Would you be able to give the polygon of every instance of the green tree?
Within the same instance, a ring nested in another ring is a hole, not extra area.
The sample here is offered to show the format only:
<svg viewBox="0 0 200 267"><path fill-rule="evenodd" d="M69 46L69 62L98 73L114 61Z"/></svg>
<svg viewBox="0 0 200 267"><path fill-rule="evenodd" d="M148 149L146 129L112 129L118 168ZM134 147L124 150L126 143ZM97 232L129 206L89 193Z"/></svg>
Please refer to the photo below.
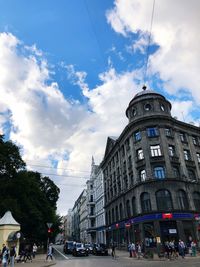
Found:
<svg viewBox="0 0 200 267"><path fill-rule="evenodd" d="M15 218L20 224L23 235L29 240L35 242L45 242L47 239L47 222L52 222L54 229L54 236L59 230L60 221L59 217L56 213L56 205L59 195L60 190L54 183L54 182L47 177L42 177L40 173L26 170L25 168L25 164L21 158L18 147L11 142L4 142L2 135L0 138L0 218L6 211L10 210ZM6 156L8 152L8 158Z"/></svg>

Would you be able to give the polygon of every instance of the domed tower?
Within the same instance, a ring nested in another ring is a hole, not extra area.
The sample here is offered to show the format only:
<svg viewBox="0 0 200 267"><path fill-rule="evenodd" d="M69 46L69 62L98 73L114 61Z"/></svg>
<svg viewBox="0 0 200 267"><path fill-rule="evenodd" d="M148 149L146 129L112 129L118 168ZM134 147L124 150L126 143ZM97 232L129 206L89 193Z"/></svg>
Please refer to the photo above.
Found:
<svg viewBox="0 0 200 267"><path fill-rule="evenodd" d="M152 90L148 90L144 87L142 91L136 95L130 102L126 111L129 122L118 138L114 139L108 138L104 158L101 164L104 176L105 201L107 232L107 241L111 243L112 239L118 243L123 243L123 236L125 236L126 242L132 241L134 242L143 241L147 247L156 247L161 242L174 239L182 239L187 243L191 238L199 241L199 228L198 219L200 219L200 134L199 127L179 121L171 116L171 103L162 95Z"/></svg>

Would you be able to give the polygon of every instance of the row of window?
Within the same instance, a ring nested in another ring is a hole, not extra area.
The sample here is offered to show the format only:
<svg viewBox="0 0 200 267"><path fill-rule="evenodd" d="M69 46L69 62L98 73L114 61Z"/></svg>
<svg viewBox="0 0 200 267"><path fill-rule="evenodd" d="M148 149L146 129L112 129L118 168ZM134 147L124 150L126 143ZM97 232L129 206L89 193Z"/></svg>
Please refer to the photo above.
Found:
<svg viewBox="0 0 200 267"><path fill-rule="evenodd" d="M132 196L131 203L129 199L126 202L126 209L123 209L122 203L120 203L119 207L117 206L110 211L106 212L106 223L109 224L116 222L114 221L123 220L125 217L130 218L131 216L135 216L139 213L138 212L136 204L136 198ZM155 194L157 206L157 210L160 211L165 211L165 212L173 210L173 203L170 191L169 191L165 189L161 189L163 190L158 190ZM185 191L181 189L177 191L176 195L176 199L174 199L174 203L176 203L176 209L183 210L188 210L190 209L187 195ZM151 212L152 210L150 194L146 192L143 192L140 196L140 205L142 213ZM194 205L194 207L197 212L200 212L200 193L198 192L193 192L192 197Z"/></svg>
<svg viewBox="0 0 200 267"><path fill-rule="evenodd" d="M146 112L147 110L147 112L153 109L153 107L150 103L146 103L143 107ZM133 117L137 115L137 110L135 106L132 110L132 115L131 113L132 116L130 117L134 116ZM161 111L165 111L166 109L166 108L164 104L160 104L160 109Z"/></svg>
<svg viewBox="0 0 200 267"><path fill-rule="evenodd" d="M118 151L111 160L108 165L108 167L104 172L104 177L106 177L109 170L111 173L111 170L116 166L114 165L119 163L119 156ZM147 136L150 137L154 137L159 136L159 132L157 127L149 127L145 130L147 131ZM161 152L160 145L155 145L150 147L152 157L161 156ZM122 146L120 150L121 156L124 157L125 155L125 147L127 151L130 149L130 140L129 138L125 141L125 145L122 145ZM189 150L188 149L184 149L184 156L185 160L191 160L191 154ZM182 142L187 142L188 136L187 138L186 133L180 131L179 135ZM140 131L135 131L134 136L135 141L140 141L142 137ZM192 136L192 141L195 146L200 145L200 141L198 136ZM169 145L169 154L170 156L174 156L176 155L175 151L175 147L173 145ZM173 137L173 133L171 128L165 128L165 135L168 137ZM144 155L142 149L139 149L137 152L138 159L143 159ZM199 163L200 161L200 153L197 153L197 157Z"/></svg>

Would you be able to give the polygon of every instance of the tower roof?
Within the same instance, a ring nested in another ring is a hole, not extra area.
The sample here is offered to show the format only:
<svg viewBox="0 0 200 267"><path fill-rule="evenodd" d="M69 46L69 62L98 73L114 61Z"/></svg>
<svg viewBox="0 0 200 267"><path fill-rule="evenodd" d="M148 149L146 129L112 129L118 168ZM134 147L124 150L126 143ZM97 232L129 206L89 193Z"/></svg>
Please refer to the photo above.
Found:
<svg viewBox="0 0 200 267"><path fill-rule="evenodd" d="M4 215L0 220L0 225L20 225L13 217L11 211L7 211Z"/></svg>

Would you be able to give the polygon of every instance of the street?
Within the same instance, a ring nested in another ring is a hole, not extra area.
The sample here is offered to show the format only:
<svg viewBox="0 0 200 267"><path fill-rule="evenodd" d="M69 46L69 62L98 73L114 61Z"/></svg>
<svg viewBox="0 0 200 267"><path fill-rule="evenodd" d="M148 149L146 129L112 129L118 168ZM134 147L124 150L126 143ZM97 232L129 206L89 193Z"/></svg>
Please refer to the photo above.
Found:
<svg viewBox="0 0 200 267"><path fill-rule="evenodd" d="M179 258L179 259L171 261L165 260L152 260L140 259L140 260L128 257L128 251L127 253L125 252L117 251L117 257L116 259L112 259L111 255L107 256L98 256L90 255L87 257L74 257L71 255L67 255L62 253L62 246L54 246L55 250L54 257L55 255L56 265L58 267L71 266L78 267L103 267L101 266L110 267L127 267L131 266L138 267L144 266L153 267L159 266L160 267L164 267L168 266L173 267L181 267L188 266L195 267L200 266L200 256L193 258L187 257L184 259Z"/></svg>

